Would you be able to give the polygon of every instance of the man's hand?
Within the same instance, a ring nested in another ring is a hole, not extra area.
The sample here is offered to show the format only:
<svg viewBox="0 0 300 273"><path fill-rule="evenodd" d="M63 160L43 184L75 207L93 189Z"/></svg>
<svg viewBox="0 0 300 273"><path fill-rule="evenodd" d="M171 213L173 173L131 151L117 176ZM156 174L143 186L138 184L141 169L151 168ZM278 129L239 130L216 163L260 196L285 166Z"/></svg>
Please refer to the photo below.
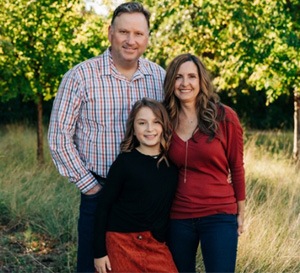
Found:
<svg viewBox="0 0 300 273"><path fill-rule="evenodd" d="M95 194L100 191L102 187L100 186L102 185L98 184L97 185L85 193L87 195L91 195Z"/></svg>
<svg viewBox="0 0 300 273"><path fill-rule="evenodd" d="M94 259L94 265L98 273L107 273L107 269L109 271L111 271L111 268L110 261L107 255L101 258L98 258Z"/></svg>

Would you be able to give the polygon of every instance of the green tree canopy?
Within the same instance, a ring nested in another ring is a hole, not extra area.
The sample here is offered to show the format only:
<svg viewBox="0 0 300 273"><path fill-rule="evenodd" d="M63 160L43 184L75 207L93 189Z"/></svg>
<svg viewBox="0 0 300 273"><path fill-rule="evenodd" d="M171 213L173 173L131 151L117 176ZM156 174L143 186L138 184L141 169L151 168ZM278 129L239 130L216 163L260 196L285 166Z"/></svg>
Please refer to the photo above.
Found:
<svg viewBox="0 0 300 273"><path fill-rule="evenodd" d="M75 64L92 56L99 54L107 43L102 31L103 25L101 18L91 13L86 12L83 1L77 0L68 1L66 0L59 1L49 0L32 1L18 0L12 2L4 0L0 0L0 7L2 12L0 18L0 100L4 101L21 95L26 100L30 100L35 102L37 106L38 118L38 147L37 152L39 162L43 162L42 122L43 108L43 101L48 100L54 97L63 74Z"/></svg>
<svg viewBox="0 0 300 273"><path fill-rule="evenodd" d="M300 0L289 1L281 0L262 0L256 1L240 0L224 1L214 0L208 1L177 0L173 1L152 1L146 1L153 13L154 33L152 37L153 47L148 56L165 66L174 56L184 52L190 52L203 58L213 75L215 84L219 90L224 90L235 96L235 91L248 92L253 88L258 91L263 90L267 95L267 103L272 102L281 95L286 94L290 95L295 91L299 92L300 80L299 74L300 60L299 50L300 46L300 20L299 16Z"/></svg>
<svg viewBox="0 0 300 273"><path fill-rule="evenodd" d="M19 94L23 95L25 99L37 101L40 94L46 100L52 98L55 94L62 75L74 64L82 60L86 57L100 52L102 39L100 30L103 27L102 20L96 20L91 15L86 13L82 1L54 1L50 0L32 1L17 0L13 2L1 0L0 35L0 95L2 100L12 98Z"/></svg>
<svg viewBox="0 0 300 273"><path fill-rule="evenodd" d="M201 57L212 74L216 88L221 93L226 93L235 104L243 96L243 103L257 104L260 97L252 94L263 94L266 105L284 97L292 97L299 98L300 88L300 12L300 0L234 0L230 1L208 0L147 0L141 1L151 12L151 32L150 46L145 53L146 57L165 67L175 56L184 52L190 52ZM26 99L34 100L40 107L43 101L54 97L63 74L75 64L100 53L107 47L107 28L111 14L107 18L86 11L82 0L60 1L47 0L35 1L16 0L13 4L5 0L0 0L1 15L0 20L0 100L7 100L21 94ZM112 1L104 0L108 10L112 11Z"/></svg>

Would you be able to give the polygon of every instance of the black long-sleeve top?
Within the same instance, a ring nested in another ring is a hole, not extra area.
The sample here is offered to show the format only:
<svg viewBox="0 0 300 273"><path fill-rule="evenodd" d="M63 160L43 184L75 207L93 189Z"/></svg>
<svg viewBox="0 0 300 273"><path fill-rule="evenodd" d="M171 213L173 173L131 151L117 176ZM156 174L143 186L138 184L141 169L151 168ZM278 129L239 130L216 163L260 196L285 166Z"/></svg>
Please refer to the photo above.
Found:
<svg viewBox="0 0 300 273"><path fill-rule="evenodd" d="M134 149L133 151L120 154L110 168L105 185L101 191L99 201L96 212L94 252L94 257L99 258L107 255L106 249L105 238L106 231L121 232L127 233L134 232L151 231L154 238L161 242L165 241L165 235L169 219L169 214L177 184L178 173L176 167L170 162L169 168L163 159L157 167L158 159L151 156L145 155Z"/></svg>

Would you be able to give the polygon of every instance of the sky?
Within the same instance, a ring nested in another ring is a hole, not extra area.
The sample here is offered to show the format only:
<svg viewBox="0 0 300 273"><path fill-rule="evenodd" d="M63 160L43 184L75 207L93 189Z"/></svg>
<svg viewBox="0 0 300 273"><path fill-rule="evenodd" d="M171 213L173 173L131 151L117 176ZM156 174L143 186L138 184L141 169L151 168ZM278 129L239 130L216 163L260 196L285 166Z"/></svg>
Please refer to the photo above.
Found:
<svg viewBox="0 0 300 273"><path fill-rule="evenodd" d="M96 13L103 15L108 15L108 11L105 6L105 5L102 4L102 0L86 0L86 9L88 10L92 8L94 9ZM117 7L117 6L123 2L125 2L122 0L112 0L113 5Z"/></svg>

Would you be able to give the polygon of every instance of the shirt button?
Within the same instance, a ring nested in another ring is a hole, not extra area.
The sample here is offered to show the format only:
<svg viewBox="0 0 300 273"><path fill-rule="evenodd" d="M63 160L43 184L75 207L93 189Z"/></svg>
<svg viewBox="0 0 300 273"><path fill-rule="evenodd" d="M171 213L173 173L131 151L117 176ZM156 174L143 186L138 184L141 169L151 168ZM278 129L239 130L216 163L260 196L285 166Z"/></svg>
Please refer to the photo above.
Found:
<svg viewBox="0 0 300 273"><path fill-rule="evenodd" d="M138 235L137 238L138 240L142 240L143 236L142 238L142 235Z"/></svg>

